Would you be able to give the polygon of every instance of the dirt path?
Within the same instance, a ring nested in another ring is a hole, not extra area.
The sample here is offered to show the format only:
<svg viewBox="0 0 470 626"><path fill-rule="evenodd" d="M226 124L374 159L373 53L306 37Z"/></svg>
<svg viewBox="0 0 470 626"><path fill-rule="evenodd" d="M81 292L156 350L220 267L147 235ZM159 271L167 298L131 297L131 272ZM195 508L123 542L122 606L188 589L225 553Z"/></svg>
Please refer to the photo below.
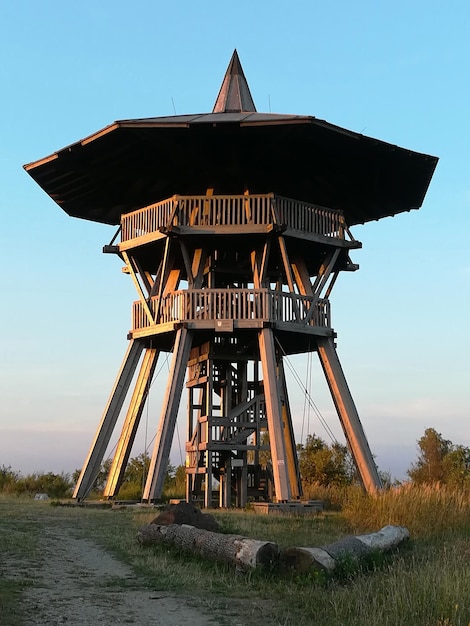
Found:
<svg viewBox="0 0 470 626"><path fill-rule="evenodd" d="M70 626L112 626L119 624L176 626L188 624L199 626L231 623L202 613L200 609L191 606L183 600L162 592L156 592L146 588L146 582L136 577L132 570L91 540L77 537L71 528L50 526L43 526L39 546L40 559L28 568L28 575L34 582L24 593L24 607L28 616L27 621L28 626L53 626L66 624Z"/></svg>

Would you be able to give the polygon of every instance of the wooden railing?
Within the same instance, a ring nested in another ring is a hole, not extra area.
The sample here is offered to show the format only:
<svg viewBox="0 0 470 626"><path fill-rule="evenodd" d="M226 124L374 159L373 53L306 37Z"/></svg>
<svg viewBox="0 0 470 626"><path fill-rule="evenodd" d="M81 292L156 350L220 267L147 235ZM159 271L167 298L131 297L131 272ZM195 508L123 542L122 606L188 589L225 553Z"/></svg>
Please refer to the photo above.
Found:
<svg viewBox="0 0 470 626"><path fill-rule="evenodd" d="M265 289L193 289L171 292L160 301L157 297L151 299L148 305L153 317L151 322L140 300L133 304L133 330L143 329L155 324L162 324L178 322L189 322L225 320L281 322L287 322L304 326L315 326L330 327L330 309L329 300L321 299Z"/></svg>
<svg viewBox="0 0 470 626"><path fill-rule="evenodd" d="M289 228L315 234L344 239L346 226L342 212L329 209L286 198L279 196L274 197L279 222L287 225Z"/></svg>
<svg viewBox="0 0 470 626"><path fill-rule="evenodd" d="M127 241L143 235L159 231L170 223L175 203L175 197L163 201L121 216L121 241Z"/></svg>
<svg viewBox="0 0 470 626"><path fill-rule="evenodd" d="M346 234L352 238L345 222L342 212L282 197L271 193L254 195L176 196L130 213L124 214L121 219L121 242L127 241L176 226L192 227L196 228L209 227L264 225L276 224L308 233L344 239Z"/></svg>

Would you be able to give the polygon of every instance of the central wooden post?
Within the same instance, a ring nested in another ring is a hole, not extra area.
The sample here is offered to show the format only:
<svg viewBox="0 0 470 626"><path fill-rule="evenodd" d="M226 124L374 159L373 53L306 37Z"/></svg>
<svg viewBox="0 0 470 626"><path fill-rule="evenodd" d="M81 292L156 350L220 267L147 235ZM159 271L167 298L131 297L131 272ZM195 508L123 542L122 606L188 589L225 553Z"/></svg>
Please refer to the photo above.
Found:
<svg viewBox="0 0 470 626"><path fill-rule="evenodd" d="M265 398L267 411L268 429L270 437L274 480L277 501L287 501L291 499L292 493L289 478L289 471L284 433L280 394L281 387L276 375L276 361L273 336L271 329L265 328L259 334L260 353L264 377Z"/></svg>

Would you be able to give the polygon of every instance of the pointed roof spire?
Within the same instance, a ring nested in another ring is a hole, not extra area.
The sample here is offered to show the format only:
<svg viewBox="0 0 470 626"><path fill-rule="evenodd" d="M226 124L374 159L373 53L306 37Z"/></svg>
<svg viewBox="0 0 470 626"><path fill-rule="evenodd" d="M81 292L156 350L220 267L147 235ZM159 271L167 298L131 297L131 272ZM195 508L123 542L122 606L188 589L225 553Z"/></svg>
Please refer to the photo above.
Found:
<svg viewBox="0 0 470 626"><path fill-rule="evenodd" d="M253 101L248 84L245 77L238 55L237 50L235 49L226 72L216 101L213 109L213 113L241 112L256 112L256 108Z"/></svg>

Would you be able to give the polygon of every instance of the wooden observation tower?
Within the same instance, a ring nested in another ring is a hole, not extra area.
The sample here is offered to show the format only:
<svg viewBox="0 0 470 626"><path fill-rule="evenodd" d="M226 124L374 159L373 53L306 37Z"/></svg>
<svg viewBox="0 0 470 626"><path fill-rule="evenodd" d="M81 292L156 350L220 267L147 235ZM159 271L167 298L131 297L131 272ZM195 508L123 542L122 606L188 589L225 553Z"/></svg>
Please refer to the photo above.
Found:
<svg viewBox="0 0 470 626"><path fill-rule="evenodd" d="M132 382L133 389L105 489L105 498L117 496L159 356L165 352L173 355L143 498L153 502L161 494L181 398L186 385L188 400L187 431L187 499L203 498L206 507L213 506L213 478L220 482L218 504L244 506L251 489L260 490L264 478L259 465L259 451L270 449L276 501L289 501L302 495L283 359L286 354L317 352L346 438L366 490L373 491L380 487L380 478L337 355L330 315L330 295L339 273L358 270L349 253L362 245L351 235L350 226L420 207L438 159L351 132L310 116L257 113L237 55L233 54L212 113L120 121L50 156L25 166L28 173L71 216L120 226L116 235L103 251L119 256L139 295L133 306L128 348L73 495L83 500L92 488Z"/></svg>

